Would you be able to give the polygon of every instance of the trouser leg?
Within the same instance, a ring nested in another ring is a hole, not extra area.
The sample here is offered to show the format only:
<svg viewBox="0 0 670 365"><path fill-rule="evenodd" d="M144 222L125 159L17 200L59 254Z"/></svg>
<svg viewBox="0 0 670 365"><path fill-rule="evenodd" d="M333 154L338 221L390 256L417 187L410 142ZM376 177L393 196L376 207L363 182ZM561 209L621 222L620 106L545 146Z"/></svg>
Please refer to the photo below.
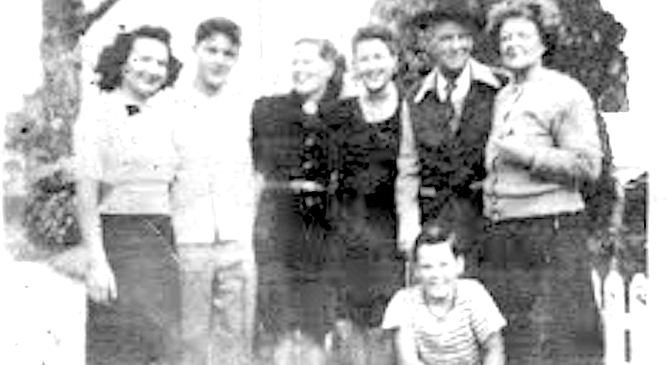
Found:
<svg viewBox="0 0 670 365"><path fill-rule="evenodd" d="M208 365L209 351L209 320L211 316L213 265L211 257L211 243L203 244L179 245L178 249L182 268L182 308L183 312L182 333L184 345L183 365Z"/></svg>
<svg viewBox="0 0 670 365"><path fill-rule="evenodd" d="M244 254L232 248L237 242L230 242L219 245L205 244L181 245L179 251L182 263L183 281L183 336L186 349L183 364L187 365L210 364L243 364L250 358L251 352L255 312L256 278L253 256Z"/></svg>

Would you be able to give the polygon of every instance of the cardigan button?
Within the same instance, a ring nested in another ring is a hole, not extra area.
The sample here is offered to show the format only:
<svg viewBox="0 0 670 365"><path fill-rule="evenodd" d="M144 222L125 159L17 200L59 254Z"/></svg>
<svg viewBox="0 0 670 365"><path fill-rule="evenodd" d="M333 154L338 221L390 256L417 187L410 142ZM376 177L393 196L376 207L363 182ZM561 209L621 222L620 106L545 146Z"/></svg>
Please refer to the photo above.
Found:
<svg viewBox="0 0 670 365"><path fill-rule="evenodd" d="M499 211L495 210L494 210L491 217L492 220L497 222L498 221L501 219L501 215Z"/></svg>

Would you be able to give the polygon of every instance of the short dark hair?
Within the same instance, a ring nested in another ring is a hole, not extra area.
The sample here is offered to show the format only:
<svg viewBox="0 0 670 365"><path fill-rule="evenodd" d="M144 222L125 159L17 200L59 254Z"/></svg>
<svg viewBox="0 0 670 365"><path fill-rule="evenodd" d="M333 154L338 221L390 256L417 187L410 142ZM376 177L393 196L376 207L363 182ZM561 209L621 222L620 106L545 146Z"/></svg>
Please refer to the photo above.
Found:
<svg viewBox="0 0 670 365"><path fill-rule="evenodd" d="M165 84L161 86L161 89L173 85L177 78L182 65L181 63L173 54L171 46L171 35L168 30L162 27L149 26L145 25L129 32L124 32L117 34L112 44L105 47L100 54L96 65L94 71L101 76L97 84L100 89L106 91L112 91L119 87L123 80L123 68L132 50L135 40L141 38L148 38L157 40L165 44L168 49L169 57L167 69L168 74Z"/></svg>
<svg viewBox="0 0 670 365"><path fill-rule="evenodd" d="M223 17L217 17L208 19L199 24L196 31L195 40L197 44L208 38L209 38L216 34L222 34L229 38L232 44L238 48L241 44L241 29L239 25L231 20Z"/></svg>
<svg viewBox="0 0 670 365"><path fill-rule="evenodd" d="M542 42L547 49L547 55L551 53L555 50L558 43L558 30L561 24L561 17L560 10L556 4L550 0L514 0L499 3L491 7L487 15L487 24L486 28L489 34L499 41L500 33L501 28L505 21L512 18L523 18L533 22L536 26L540 35Z"/></svg>
<svg viewBox="0 0 670 365"><path fill-rule="evenodd" d="M458 230L442 224L432 223L427 223L422 229L422 231L416 240L412 254L412 260L416 261L419 248L423 246L427 246L445 243L449 243L454 257L463 257L467 252L467 248Z"/></svg>
<svg viewBox="0 0 670 365"><path fill-rule="evenodd" d="M344 74L346 71L346 61L343 55L342 56L332 42L326 39L314 38L300 38L293 44L297 46L304 43L316 45L319 51L319 55L322 59L333 63L335 68L333 74L328 82L327 88L322 100L325 102L339 98L344 82Z"/></svg>
<svg viewBox="0 0 670 365"><path fill-rule="evenodd" d="M393 55L398 56L400 51L399 41L393 31L387 27L380 25L368 25L357 30L352 39L352 48L355 53L356 46L360 43L367 40L378 40L382 41Z"/></svg>

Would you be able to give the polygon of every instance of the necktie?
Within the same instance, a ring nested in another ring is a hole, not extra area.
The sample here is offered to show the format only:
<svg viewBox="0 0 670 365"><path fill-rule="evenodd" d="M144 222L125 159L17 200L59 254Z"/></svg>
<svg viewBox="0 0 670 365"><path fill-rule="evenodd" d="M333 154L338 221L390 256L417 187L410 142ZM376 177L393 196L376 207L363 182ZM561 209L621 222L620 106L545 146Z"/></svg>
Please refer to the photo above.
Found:
<svg viewBox="0 0 670 365"><path fill-rule="evenodd" d="M453 136L458 129L459 125L459 118L457 117L455 108L452 101L452 96L453 92L456 87L454 80L450 80L447 85L445 89L446 98L445 103L445 117L449 127L450 135Z"/></svg>

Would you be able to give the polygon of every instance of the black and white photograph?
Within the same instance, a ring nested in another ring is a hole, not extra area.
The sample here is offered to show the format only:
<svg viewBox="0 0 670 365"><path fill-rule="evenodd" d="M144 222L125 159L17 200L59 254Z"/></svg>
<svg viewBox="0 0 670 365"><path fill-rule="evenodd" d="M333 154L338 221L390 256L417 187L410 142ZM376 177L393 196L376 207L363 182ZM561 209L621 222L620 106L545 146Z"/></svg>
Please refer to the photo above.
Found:
<svg viewBox="0 0 670 365"><path fill-rule="evenodd" d="M2 114L4 118L2 240L0 247L0 364L17 365L642 365L667 363L663 334L670 301L663 298L664 277L670 277L665 216L670 208L664 157L662 69L658 43L649 29L664 13L657 5L611 0L32 0L3 7Z"/></svg>

